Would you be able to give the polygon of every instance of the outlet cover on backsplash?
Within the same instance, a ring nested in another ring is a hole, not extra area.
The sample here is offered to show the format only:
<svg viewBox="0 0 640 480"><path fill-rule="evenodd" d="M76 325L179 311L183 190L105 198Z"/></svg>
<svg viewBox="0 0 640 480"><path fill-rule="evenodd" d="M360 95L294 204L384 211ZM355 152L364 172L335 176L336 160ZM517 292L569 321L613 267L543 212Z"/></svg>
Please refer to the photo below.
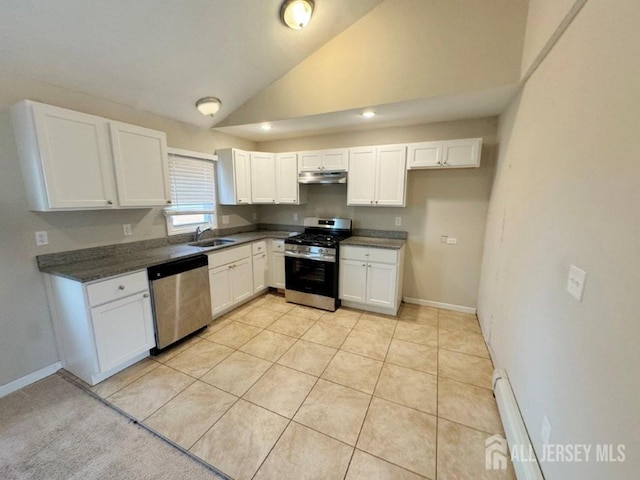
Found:
<svg viewBox="0 0 640 480"><path fill-rule="evenodd" d="M227 224L229 224L230 220L229 216L227 215L223 215L222 218L222 223L226 225Z"/></svg>

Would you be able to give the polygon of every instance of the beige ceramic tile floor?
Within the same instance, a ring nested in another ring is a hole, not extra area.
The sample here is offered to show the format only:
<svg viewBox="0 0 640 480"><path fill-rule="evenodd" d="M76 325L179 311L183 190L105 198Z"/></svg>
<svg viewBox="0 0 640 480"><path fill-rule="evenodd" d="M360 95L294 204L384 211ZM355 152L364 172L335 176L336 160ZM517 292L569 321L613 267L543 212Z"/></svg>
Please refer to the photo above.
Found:
<svg viewBox="0 0 640 480"><path fill-rule="evenodd" d="M460 479L515 479L513 472L486 471L484 464L485 439L503 431L491 389L492 365L475 316L405 304L396 319L342 308L333 313L287 304L280 295L267 294L219 319L196 336L154 357L144 360L94 387L94 392L231 477L239 479Z"/></svg>

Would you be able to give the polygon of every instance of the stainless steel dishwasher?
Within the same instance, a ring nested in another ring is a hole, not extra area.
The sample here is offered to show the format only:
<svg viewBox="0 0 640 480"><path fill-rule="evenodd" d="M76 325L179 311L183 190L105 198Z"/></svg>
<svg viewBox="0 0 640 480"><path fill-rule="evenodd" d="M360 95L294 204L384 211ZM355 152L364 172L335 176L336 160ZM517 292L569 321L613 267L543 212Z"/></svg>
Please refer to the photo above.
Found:
<svg viewBox="0 0 640 480"><path fill-rule="evenodd" d="M161 350L182 338L209 324L212 318L207 255L201 255L174 261L148 268L148 275L150 280L157 349Z"/></svg>

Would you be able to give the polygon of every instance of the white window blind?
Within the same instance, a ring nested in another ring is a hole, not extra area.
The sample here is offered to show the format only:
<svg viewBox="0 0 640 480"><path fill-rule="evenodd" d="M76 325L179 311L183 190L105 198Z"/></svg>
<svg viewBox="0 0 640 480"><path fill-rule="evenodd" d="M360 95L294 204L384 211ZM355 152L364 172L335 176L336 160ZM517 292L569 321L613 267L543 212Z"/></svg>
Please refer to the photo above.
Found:
<svg viewBox="0 0 640 480"><path fill-rule="evenodd" d="M171 188L172 206L164 210L167 215L215 214L215 183L214 162L207 159L194 158L176 154L169 154L169 161L170 187Z"/></svg>

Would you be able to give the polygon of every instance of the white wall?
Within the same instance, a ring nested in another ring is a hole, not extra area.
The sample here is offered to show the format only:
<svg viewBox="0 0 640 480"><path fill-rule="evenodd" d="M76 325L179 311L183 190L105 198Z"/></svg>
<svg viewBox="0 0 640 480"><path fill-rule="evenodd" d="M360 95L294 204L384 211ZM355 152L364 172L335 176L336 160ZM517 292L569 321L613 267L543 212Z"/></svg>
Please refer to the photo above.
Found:
<svg viewBox="0 0 640 480"><path fill-rule="evenodd" d="M638 374L640 327L640 231L639 224L640 186L640 97L637 90L640 83L640 3L635 0L589 0L499 122L499 157L489 212L479 299L479 315L499 368L507 368L524 418L537 452L542 454L541 425L545 414L552 424L551 444L568 444L626 444L626 463L543 463L547 480L636 479L640 470L640 378ZM581 304L565 292L569 266L573 264L587 271L586 289Z"/></svg>
<svg viewBox="0 0 640 480"><path fill-rule="evenodd" d="M217 149L232 146L249 149L255 148L254 143L180 123L176 121L96 98L22 78L0 77L0 200L0 321L0 386L54 363L58 360L47 301L41 274L37 269L35 256L41 254L166 236L165 220L159 209L143 209L113 211L37 213L29 212L8 108L15 102L27 98L138 125L165 131L170 146L212 153ZM248 207L221 207L219 214L230 214L230 226L252 223L252 215L258 209ZM51 244L45 247L35 247L34 231L47 230ZM122 226L125 222L132 225L134 234L130 237L123 237Z"/></svg>
<svg viewBox="0 0 640 480"><path fill-rule="evenodd" d="M375 145L459 138L484 137L481 165L479 169L415 170L408 173L407 207L403 208L377 207L350 207L346 205L346 185L309 185L309 204L300 206L260 206L260 221L266 223L293 224L293 214L298 212L300 224L305 216L340 216L354 219L354 228L408 231L409 235L406 256L404 287L404 296L475 308L479 280L485 222L494 164L493 160L496 128L495 118L478 119L335 134L258 143L259 150L276 152L341 147ZM447 245L440 242L441 235L458 237L458 245ZM395 227L395 216L402 217L402 227Z"/></svg>

